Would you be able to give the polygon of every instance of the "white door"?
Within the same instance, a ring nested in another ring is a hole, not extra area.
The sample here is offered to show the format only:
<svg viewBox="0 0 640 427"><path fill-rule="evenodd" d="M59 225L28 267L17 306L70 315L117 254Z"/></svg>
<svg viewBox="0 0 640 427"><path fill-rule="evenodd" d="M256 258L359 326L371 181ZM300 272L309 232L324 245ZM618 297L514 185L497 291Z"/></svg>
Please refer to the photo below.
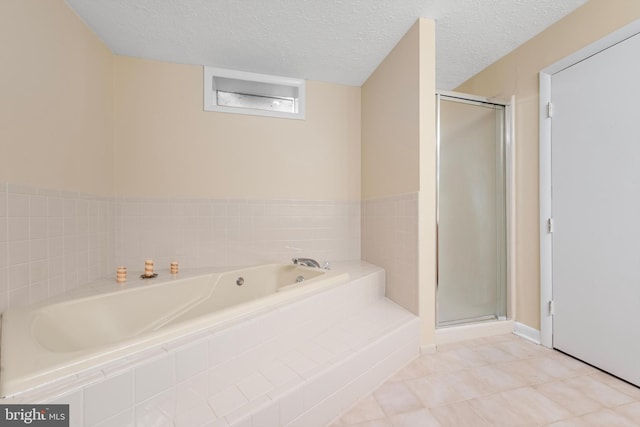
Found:
<svg viewBox="0 0 640 427"><path fill-rule="evenodd" d="M552 237L552 275L554 308L553 327L553 347L640 386L640 33L553 75L551 85L553 112L551 124L551 163L553 232Z"/></svg>

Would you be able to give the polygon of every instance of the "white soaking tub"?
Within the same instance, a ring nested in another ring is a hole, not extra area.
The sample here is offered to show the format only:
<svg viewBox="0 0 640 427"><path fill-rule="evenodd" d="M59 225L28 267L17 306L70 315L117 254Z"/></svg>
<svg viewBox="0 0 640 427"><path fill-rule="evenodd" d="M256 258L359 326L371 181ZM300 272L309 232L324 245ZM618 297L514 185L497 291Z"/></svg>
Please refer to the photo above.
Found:
<svg viewBox="0 0 640 427"><path fill-rule="evenodd" d="M14 396L22 392L109 362L122 356L139 352L168 341L214 327L271 307L275 307L302 296L348 280L348 272L331 271L293 265L272 264L216 273L201 274L186 278L172 278L166 273L167 281L134 279L121 288L111 281L110 290L93 295L40 304L24 308L9 310L2 314L2 327L0 365L0 396Z"/></svg>

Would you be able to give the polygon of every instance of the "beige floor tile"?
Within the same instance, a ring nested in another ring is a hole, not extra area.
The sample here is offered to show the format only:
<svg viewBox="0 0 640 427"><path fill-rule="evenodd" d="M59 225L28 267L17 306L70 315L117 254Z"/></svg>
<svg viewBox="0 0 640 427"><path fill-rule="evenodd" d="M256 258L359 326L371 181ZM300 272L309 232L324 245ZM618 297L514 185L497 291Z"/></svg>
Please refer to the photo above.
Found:
<svg viewBox="0 0 640 427"><path fill-rule="evenodd" d="M581 420L585 422L589 427L637 427L638 424L619 414L611 410L604 410L582 416Z"/></svg>
<svg viewBox="0 0 640 427"><path fill-rule="evenodd" d="M589 427L589 426L586 421L583 420L579 418L573 418L569 419L560 421L550 424L547 425L547 427Z"/></svg>
<svg viewBox="0 0 640 427"><path fill-rule="evenodd" d="M623 405L613 408L614 412L624 416L639 425L640 425L640 402L636 401L631 403Z"/></svg>
<svg viewBox="0 0 640 427"><path fill-rule="evenodd" d="M438 407L430 409L431 413L443 427L490 427L471 406L466 401L452 404Z"/></svg>
<svg viewBox="0 0 640 427"><path fill-rule="evenodd" d="M393 426L394 427L441 427L441 425L436 418L435 419L428 409L421 409L423 410L414 411L395 415L389 418Z"/></svg>
<svg viewBox="0 0 640 427"><path fill-rule="evenodd" d="M388 416L420 409L424 408L423 407L422 403L405 383L384 383L379 389L374 392L375 398L379 405Z"/></svg>
<svg viewBox="0 0 640 427"><path fill-rule="evenodd" d="M501 363L513 361L518 359L514 355L503 350L499 348L495 347L496 346L491 344L489 345L484 345L476 347L476 351L482 355L489 363Z"/></svg>
<svg viewBox="0 0 640 427"><path fill-rule="evenodd" d="M406 384L414 393L425 407L430 408L464 400L450 384L438 384L430 382L429 376L415 380L407 381Z"/></svg>
<svg viewBox="0 0 640 427"><path fill-rule="evenodd" d="M461 396L462 400L466 400L477 397L483 396L494 393L497 390L489 384L479 380L472 375L471 371L466 370L464 371L456 372L445 374L443 380L450 384L457 393Z"/></svg>
<svg viewBox="0 0 640 427"><path fill-rule="evenodd" d="M599 372L597 369L559 351L554 350L550 353L549 357L551 357L560 360L564 365L573 370L579 375L583 375L592 373Z"/></svg>
<svg viewBox="0 0 640 427"><path fill-rule="evenodd" d="M417 362L421 365L423 370L429 373L449 372L461 370L466 368L457 360L446 352L446 353L427 354L420 357Z"/></svg>
<svg viewBox="0 0 640 427"><path fill-rule="evenodd" d="M526 360L526 363L530 365L533 370L537 370L555 379L564 379L584 374L583 371L576 366L571 364L563 363L563 361L550 355L543 357L534 357Z"/></svg>
<svg viewBox="0 0 640 427"><path fill-rule="evenodd" d="M423 377L434 372L423 362L425 361L419 358L409 364L389 379L390 382L404 381Z"/></svg>
<svg viewBox="0 0 640 427"><path fill-rule="evenodd" d="M523 416L511 410L509 403L504 398L501 394L494 394L492 395L470 400L467 402L490 426L501 427L521 427L536 426L535 420Z"/></svg>
<svg viewBox="0 0 640 427"><path fill-rule="evenodd" d="M342 416L340 420L343 425L351 425L373 420L385 418L385 414L375 398L371 394L371 396L366 397L359 402Z"/></svg>
<svg viewBox="0 0 640 427"><path fill-rule="evenodd" d="M527 385L525 381L520 377L512 373L501 369L500 365L494 364L473 369L469 371L473 377L487 385L487 387L491 388L496 391L504 391L510 389L518 388Z"/></svg>
<svg viewBox="0 0 640 427"><path fill-rule="evenodd" d="M385 419L376 420L372 421L369 421L348 427L393 427L393 426L390 420L385 418Z"/></svg>
<svg viewBox="0 0 640 427"><path fill-rule="evenodd" d="M601 404L583 394L580 390L570 386L560 381L555 381L534 386L535 389L570 412L575 416L580 416L592 412L604 409Z"/></svg>
<svg viewBox="0 0 640 427"><path fill-rule="evenodd" d="M517 378L521 381L523 386L528 386L548 382L554 380L554 378L545 373L535 369L530 365L526 359L524 360L519 360L502 364L495 365L501 370Z"/></svg>
<svg viewBox="0 0 640 427"><path fill-rule="evenodd" d="M592 377L623 393L628 395L637 400L640 400L640 388L626 382L604 372L601 371L597 371L592 374Z"/></svg>
<svg viewBox="0 0 640 427"><path fill-rule="evenodd" d="M500 394L509 405L510 409L524 418L533 420L539 425L555 422L572 417L572 414L567 410L531 387L521 388L507 391Z"/></svg>
<svg viewBox="0 0 640 427"><path fill-rule="evenodd" d="M449 358L456 361L466 368L472 368L482 366L489 364L493 362L484 355L479 349L485 348L481 346L479 347L464 347L452 350L446 353Z"/></svg>
<svg viewBox="0 0 640 427"><path fill-rule="evenodd" d="M460 341L462 342L458 342L443 344L437 345L437 352L440 353L447 352L453 350L462 348L469 347L469 341Z"/></svg>
<svg viewBox="0 0 640 427"><path fill-rule="evenodd" d="M456 427L518 426L593 427L640 426L640 389L559 352L536 345L511 334L440 346L437 353L424 355L413 361L378 389L328 427L426 427L431 426Z"/></svg>
<svg viewBox="0 0 640 427"><path fill-rule="evenodd" d="M496 390L483 383L471 375L470 371L458 371L433 374L418 380L405 382L414 392L419 398L422 403L428 408L439 406L462 401L481 396L488 395Z"/></svg>
<svg viewBox="0 0 640 427"><path fill-rule="evenodd" d="M500 334L482 338L479 340L481 340L483 344L492 344L505 342L510 341L521 341L521 338L520 338L514 334Z"/></svg>
<svg viewBox="0 0 640 427"><path fill-rule="evenodd" d="M450 372L465 369L463 365L453 357L440 353L436 353L434 354L427 354L421 356L409 364L391 379L393 381L401 381L420 378L434 373L443 372Z"/></svg>
<svg viewBox="0 0 640 427"><path fill-rule="evenodd" d="M613 407L632 402L634 399L628 395L621 392L609 386L592 375L584 375L565 380L564 383L578 390L590 398L598 402L606 407Z"/></svg>
<svg viewBox="0 0 640 427"><path fill-rule="evenodd" d="M547 356L551 351L541 346L522 340L511 340L509 341L495 343L494 347L510 354L517 359L525 359L538 356Z"/></svg>

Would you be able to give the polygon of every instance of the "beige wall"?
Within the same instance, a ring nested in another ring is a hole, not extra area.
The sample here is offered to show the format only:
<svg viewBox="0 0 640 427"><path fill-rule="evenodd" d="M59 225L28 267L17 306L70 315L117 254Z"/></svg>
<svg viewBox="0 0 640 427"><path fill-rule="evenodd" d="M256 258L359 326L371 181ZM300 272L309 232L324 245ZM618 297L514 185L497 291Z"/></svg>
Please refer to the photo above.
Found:
<svg viewBox="0 0 640 427"><path fill-rule="evenodd" d="M491 97L507 98L512 94L516 95L516 260L516 320L536 329L540 327L539 259L538 146L538 73L544 68L633 21L640 18L640 2L636 0L591 0L580 8L475 76L455 90Z"/></svg>
<svg viewBox="0 0 640 427"><path fill-rule="evenodd" d="M421 322L421 342L424 347L433 347L435 343L436 277L436 265L437 261L436 248L436 106L435 101L436 83L436 47L435 22L431 20L420 19L420 61L419 112L420 130L419 134L420 146L419 158L420 164L420 172L419 215L418 219L419 233L418 247L419 283L419 302Z"/></svg>
<svg viewBox="0 0 640 427"><path fill-rule="evenodd" d="M435 323L435 82L435 23L427 19L420 19L405 35L364 84L362 88L362 197L365 202L363 221L362 252L365 261L370 256L387 271L387 296L420 316L422 320L422 344L428 346L434 343ZM375 223L380 217L391 219L395 223L368 227L369 222ZM418 193L415 217L411 193ZM398 224L402 225L403 230L396 230ZM383 241L383 250L379 245Z"/></svg>
<svg viewBox="0 0 640 427"><path fill-rule="evenodd" d="M70 191L78 191L103 195L245 198L286 198L324 200L360 200L360 88L311 81L307 82L307 119L303 121L203 112L202 68L114 56L62 0L2 0L0 4L0 48L3 53L0 76L0 181Z"/></svg>
<svg viewBox="0 0 640 427"><path fill-rule="evenodd" d="M113 56L107 48L61 0L1 0L0 5L0 62L0 181L71 191L78 191L103 195L113 195L113 72Z"/></svg>
<svg viewBox="0 0 640 427"><path fill-rule="evenodd" d="M416 23L399 42L362 86L362 198L366 199L418 191L420 162L419 155L419 112L420 94L419 89L420 67L420 26Z"/></svg>
<svg viewBox="0 0 640 427"><path fill-rule="evenodd" d="M203 67L167 63L126 57L116 57L115 78L116 102L116 141L115 186L117 196L246 198L261 199L360 200L360 88L312 81L307 81L306 121L203 111Z"/></svg>

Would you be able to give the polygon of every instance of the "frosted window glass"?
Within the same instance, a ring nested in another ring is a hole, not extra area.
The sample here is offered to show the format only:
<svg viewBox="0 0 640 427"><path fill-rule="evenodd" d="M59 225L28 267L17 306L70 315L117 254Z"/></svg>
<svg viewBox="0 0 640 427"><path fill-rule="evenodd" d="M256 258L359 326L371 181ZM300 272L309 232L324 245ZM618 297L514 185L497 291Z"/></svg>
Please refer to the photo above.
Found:
<svg viewBox="0 0 640 427"><path fill-rule="evenodd" d="M217 104L223 106L242 108L257 109L268 111L273 111L293 113L297 113L296 103L294 98L275 97L238 93L228 92L216 90Z"/></svg>

